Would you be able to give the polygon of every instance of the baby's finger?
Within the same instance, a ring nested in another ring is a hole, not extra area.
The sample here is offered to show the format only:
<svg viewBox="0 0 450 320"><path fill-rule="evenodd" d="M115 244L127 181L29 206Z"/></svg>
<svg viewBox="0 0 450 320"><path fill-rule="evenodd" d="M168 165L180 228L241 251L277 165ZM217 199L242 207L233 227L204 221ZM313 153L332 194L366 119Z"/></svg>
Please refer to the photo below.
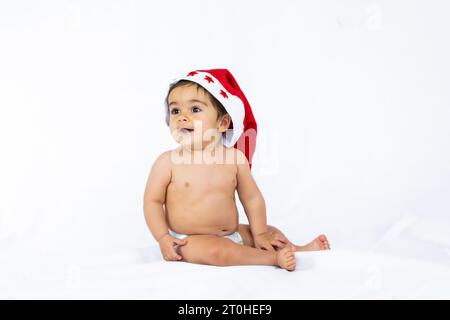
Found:
<svg viewBox="0 0 450 320"><path fill-rule="evenodd" d="M176 255L175 260L179 261L182 260L182 256L178 255Z"/></svg>
<svg viewBox="0 0 450 320"><path fill-rule="evenodd" d="M174 258L174 260L181 260L182 258L181 254L179 250L179 246L174 246L176 247L172 247L171 253Z"/></svg>
<svg viewBox="0 0 450 320"><path fill-rule="evenodd" d="M267 250L265 246L266 245L255 245L256 248L259 249L263 250Z"/></svg>
<svg viewBox="0 0 450 320"><path fill-rule="evenodd" d="M275 236L275 240L277 240L284 243L288 243L288 242L287 238L279 234Z"/></svg>
<svg viewBox="0 0 450 320"><path fill-rule="evenodd" d="M279 240L276 240L271 242L272 246L276 246L278 248L283 248L287 245L285 243Z"/></svg>
<svg viewBox="0 0 450 320"><path fill-rule="evenodd" d="M181 260L182 259L181 255L180 255L175 252L173 252L170 256L170 260L175 261Z"/></svg>
<svg viewBox="0 0 450 320"><path fill-rule="evenodd" d="M175 243L179 245L183 245L187 244L187 240L185 239L175 239L174 242Z"/></svg>

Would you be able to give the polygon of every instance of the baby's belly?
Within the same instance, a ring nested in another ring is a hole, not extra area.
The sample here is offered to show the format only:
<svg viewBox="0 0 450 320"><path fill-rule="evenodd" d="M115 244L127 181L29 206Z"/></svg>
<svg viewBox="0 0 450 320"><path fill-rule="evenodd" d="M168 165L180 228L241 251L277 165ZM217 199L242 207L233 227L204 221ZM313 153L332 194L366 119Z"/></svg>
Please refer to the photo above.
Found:
<svg viewBox="0 0 450 320"><path fill-rule="evenodd" d="M178 233L190 235L197 234L212 234L221 236L229 234L237 230L238 226L238 213L234 199L223 197L210 197L206 196L201 202L190 203L189 199L181 200L175 202L167 201L166 206L167 222L170 229Z"/></svg>

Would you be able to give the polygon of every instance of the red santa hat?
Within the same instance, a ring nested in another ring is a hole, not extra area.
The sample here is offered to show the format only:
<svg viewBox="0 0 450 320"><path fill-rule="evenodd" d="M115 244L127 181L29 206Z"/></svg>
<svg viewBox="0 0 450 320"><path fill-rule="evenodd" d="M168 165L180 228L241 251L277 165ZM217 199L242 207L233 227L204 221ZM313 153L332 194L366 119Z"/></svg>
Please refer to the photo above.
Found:
<svg viewBox="0 0 450 320"><path fill-rule="evenodd" d="M233 147L243 152L247 158L251 169L252 163L252 159L256 145L257 125L249 103L243 92L240 88L237 82L229 70L225 69L211 69L209 70L195 70L190 72L183 76L174 79L171 84L172 85L181 80L188 80L196 83L200 85L216 98L223 106L230 116L232 121L230 126L222 140L223 144L228 147Z"/></svg>

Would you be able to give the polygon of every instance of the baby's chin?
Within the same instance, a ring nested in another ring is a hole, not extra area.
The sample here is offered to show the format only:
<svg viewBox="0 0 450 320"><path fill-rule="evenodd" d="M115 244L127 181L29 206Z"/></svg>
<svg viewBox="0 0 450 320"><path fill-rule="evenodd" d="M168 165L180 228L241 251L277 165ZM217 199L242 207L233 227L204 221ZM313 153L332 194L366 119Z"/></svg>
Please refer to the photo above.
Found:
<svg viewBox="0 0 450 320"><path fill-rule="evenodd" d="M172 136L179 145L185 147L189 147L194 150L201 149L205 146L210 143L215 139L220 139L220 135L217 135L217 131L205 133L195 132L197 131L188 132L172 131Z"/></svg>
<svg viewBox="0 0 450 320"><path fill-rule="evenodd" d="M204 147L212 142L212 140L208 140L204 139L197 140L193 137L185 136L180 136L182 137L177 137L176 142L181 146L179 147L187 148L191 150L200 150L204 149Z"/></svg>

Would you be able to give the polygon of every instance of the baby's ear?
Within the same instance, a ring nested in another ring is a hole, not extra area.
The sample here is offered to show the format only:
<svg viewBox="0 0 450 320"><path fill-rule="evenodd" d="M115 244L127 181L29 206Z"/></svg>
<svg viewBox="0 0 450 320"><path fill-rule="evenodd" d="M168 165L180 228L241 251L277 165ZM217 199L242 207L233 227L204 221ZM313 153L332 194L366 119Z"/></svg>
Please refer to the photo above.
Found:
<svg viewBox="0 0 450 320"><path fill-rule="evenodd" d="M225 114L221 119L219 125L219 129L221 132L225 132L229 127L231 122L231 118L229 114Z"/></svg>

